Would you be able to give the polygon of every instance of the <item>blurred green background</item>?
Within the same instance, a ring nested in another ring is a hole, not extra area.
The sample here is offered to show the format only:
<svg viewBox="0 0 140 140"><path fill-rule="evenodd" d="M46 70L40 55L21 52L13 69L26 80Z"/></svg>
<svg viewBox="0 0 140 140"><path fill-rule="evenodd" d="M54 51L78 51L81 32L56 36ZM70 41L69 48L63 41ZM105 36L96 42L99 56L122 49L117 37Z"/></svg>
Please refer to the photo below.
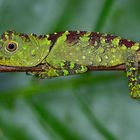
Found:
<svg viewBox="0 0 140 140"><path fill-rule="evenodd" d="M132 100L128 94L128 90L127 79L124 72L98 72L91 72L76 76L72 76L41 80L36 79L31 76L26 76L25 73L0 73L0 140L112 140L116 139L121 140L140 140L140 120L140 105L138 100ZM0 0L0 32L11 29L18 32L42 34L51 33L58 31L73 30L80 30L97 31L110 33L137 41L140 41L140 0L58 0Z"/></svg>

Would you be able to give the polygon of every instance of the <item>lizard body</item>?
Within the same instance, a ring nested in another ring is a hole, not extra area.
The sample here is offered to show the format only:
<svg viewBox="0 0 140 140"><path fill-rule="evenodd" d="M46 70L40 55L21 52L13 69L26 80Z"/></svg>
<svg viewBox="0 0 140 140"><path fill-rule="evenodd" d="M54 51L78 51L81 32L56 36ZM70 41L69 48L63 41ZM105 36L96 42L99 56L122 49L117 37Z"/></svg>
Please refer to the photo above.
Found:
<svg viewBox="0 0 140 140"><path fill-rule="evenodd" d="M77 31L71 31L59 32L52 34L46 35L42 35L38 36L34 34L28 34L30 35L25 34L17 33L13 31L7 31L2 34L0 40L0 65L9 66L26 67L30 67L34 66L41 65L45 72L37 72L33 73L36 77L43 78L55 77L60 76L76 74L83 73L87 71L89 66L98 66L111 67L119 65L125 64L126 68L126 71L129 83L130 95L134 98L140 98L140 87L138 71L138 63L140 60L140 44L136 42L121 38L121 37L109 34L95 32Z"/></svg>

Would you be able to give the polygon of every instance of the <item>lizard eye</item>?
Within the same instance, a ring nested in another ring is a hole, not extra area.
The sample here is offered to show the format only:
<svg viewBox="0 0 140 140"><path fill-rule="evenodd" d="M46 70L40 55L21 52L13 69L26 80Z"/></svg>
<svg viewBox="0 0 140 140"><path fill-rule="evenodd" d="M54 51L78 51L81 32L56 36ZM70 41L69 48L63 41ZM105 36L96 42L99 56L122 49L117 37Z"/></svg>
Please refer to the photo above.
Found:
<svg viewBox="0 0 140 140"><path fill-rule="evenodd" d="M10 42L9 44L8 42L6 49L10 52L14 52L17 48L17 44L14 42Z"/></svg>

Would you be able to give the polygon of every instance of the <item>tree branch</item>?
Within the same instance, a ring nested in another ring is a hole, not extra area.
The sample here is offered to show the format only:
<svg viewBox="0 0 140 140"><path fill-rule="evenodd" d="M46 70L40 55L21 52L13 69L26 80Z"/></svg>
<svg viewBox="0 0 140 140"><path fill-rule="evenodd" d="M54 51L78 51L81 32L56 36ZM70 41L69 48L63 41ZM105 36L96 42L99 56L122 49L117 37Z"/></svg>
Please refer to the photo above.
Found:
<svg viewBox="0 0 140 140"><path fill-rule="evenodd" d="M37 65L39 66L31 67L16 67L4 66L0 66L0 72L39 72L44 71L41 66L42 65ZM125 69L125 65L121 64L123 65L121 65L110 67L96 66L88 66L90 72L91 71L113 71L111 70L116 71L125 71L126 67Z"/></svg>
<svg viewBox="0 0 140 140"><path fill-rule="evenodd" d="M126 69L124 64L115 66L110 67L100 66L90 66L88 67L90 71L113 71L111 70L116 71L125 71Z"/></svg>
<svg viewBox="0 0 140 140"><path fill-rule="evenodd" d="M5 66L0 66L0 72L36 72L43 71L43 70L40 66L32 67L19 67Z"/></svg>

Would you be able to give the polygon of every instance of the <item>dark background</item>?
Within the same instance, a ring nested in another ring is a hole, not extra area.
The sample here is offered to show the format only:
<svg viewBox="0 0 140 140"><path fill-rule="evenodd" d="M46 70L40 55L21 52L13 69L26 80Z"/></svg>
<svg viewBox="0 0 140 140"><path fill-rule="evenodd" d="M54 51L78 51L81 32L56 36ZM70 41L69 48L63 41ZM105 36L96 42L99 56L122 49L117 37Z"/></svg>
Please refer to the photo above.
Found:
<svg viewBox="0 0 140 140"><path fill-rule="evenodd" d="M116 139L123 140L139 140L140 134L140 107L139 100L134 100L129 97L128 90L127 79L124 72L102 72L91 72L76 76L61 77L52 79L40 80L36 79L31 76L26 76L25 73L0 73L0 140L105 140L112 140ZM136 41L140 41L140 0L58 0L0 0L0 33L12 29L18 32L42 34L52 33L57 31L74 30L79 30L98 31L118 35Z"/></svg>

